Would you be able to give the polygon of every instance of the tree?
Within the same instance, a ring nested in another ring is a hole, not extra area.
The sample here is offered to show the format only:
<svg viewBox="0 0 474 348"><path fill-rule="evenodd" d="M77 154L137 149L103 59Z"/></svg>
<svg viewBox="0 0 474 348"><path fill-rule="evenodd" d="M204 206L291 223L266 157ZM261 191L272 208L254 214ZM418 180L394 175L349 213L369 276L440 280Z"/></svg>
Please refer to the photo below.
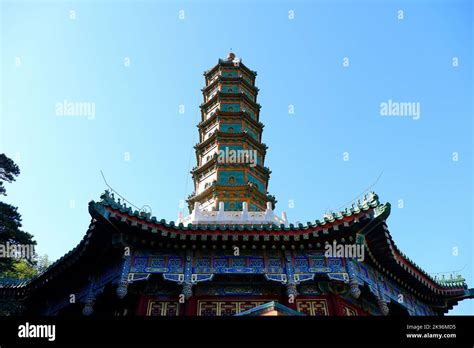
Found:
<svg viewBox="0 0 474 348"><path fill-rule="evenodd" d="M35 269L37 274L40 274L44 272L52 264L47 254L43 254L45 255L39 256L37 257L36 262Z"/></svg>
<svg viewBox="0 0 474 348"><path fill-rule="evenodd" d="M31 234L21 230L21 216L17 208L4 202L0 202L0 245L2 245L4 250L12 245L28 245L32 246L37 245ZM9 158L4 154L0 154L0 196L6 196L6 189L3 183L12 183L20 173L19 167ZM17 274L24 275L21 273L23 265L18 265L18 259L10 257L4 257L4 255L0 255L0 278ZM32 266L35 264L35 259L27 258L20 260Z"/></svg>
<svg viewBox="0 0 474 348"><path fill-rule="evenodd" d="M37 270L34 266L22 259L18 260L14 260L12 266L12 270L11 270L4 272L4 274L5 278L14 279L19 279L23 280L31 278L37 274Z"/></svg>
<svg viewBox="0 0 474 348"><path fill-rule="evenodd" d="M4 272L4 278L13 279L18 279L22 280L29 279L44 272L51 264L51 263L47 254L40 256L36 256L33 262L28 262L23 259L14 259L11 270Z"/></svg>
<svg viewBox="0 0 474 348"><path fill-rule="evenodd" d="M4 182L12 183L20 173L19 167L14 163L14 161L9 158L4 154L0 154L0 195L6 196L6 190L4 186Z"/></svg>

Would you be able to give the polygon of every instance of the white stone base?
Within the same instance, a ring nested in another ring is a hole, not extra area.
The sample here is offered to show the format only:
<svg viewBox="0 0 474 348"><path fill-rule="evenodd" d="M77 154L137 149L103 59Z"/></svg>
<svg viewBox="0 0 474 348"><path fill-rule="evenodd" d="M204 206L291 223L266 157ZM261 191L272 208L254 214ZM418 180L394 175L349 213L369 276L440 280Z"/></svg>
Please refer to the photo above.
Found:
<svg viewBox="0 0 474 348"><path fill-rule="evenodd" d="M248 211L248 206L247 202L243 202L243 211L224 211L224 203L220 202L218 211L202 211L200 205L197 201L191 214L185 217L184 218L180 212L176 223L183 223L183 225L194 224L219 224L223 225L227 224L232 225L241 225L245 224L262 225L270 225L272 224L289 226L285 212L283 212L281 218L276 215L273 211L271 202L267 202L267 208L265 211L259 212Z"/></svg>

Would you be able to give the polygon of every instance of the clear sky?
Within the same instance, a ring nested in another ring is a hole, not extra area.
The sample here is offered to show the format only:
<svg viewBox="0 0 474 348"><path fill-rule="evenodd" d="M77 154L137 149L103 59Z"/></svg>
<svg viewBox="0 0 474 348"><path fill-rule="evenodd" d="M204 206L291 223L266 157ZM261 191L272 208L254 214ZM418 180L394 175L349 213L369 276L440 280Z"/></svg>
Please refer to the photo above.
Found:
<svg viewBox="0 0 474 348"><path fill-rule="evenodd" d="M472 1L225 1L156 2L146 1L1 1L1 87L0 150L18 162L22 172L16 183L8 185L6 201L17 206L23 217L24 229L35 235L39 253L47 253L54 261L80 242L89 224L88 201L97 200L106 187L100 173L102 169L110 185L137 206L149 205L157 219L176 220L180 201L194 190L189 171L195 164L194 152L204 83L203 71L212 67L232 49L250 69L256 70L262 121L265 125L263 140L269 147L265 163L272 171L268 192L277 197L277 212L286 211L293 223L319 220L327 209L340 209L373 184L381 201L393 203L388 226L399 248L429 273L460 270L473 288L473 103L473 28ZM418 103L421 117L381 116L380 104L389 101ZM95 107L94 117L57 115L57 104L65 101L92 103ZM451 313L474 314L474 300L461 302Z"/></svg>

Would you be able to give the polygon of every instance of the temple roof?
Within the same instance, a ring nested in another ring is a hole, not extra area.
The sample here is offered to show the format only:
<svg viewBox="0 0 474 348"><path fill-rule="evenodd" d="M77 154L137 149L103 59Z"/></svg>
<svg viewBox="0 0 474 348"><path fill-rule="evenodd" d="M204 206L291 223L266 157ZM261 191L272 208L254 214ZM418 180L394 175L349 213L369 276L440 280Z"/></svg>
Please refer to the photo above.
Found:
<svg viewBox="0 0 474 348"><path fill-rule="evenodd" d="M237 224L233 225L208 224L204 225L200 224L196 225L191 224L185 225L181 223L177 224L173 221L167 222L164 218L158 221L156 217L148 213L143 213L126 206L126 204L120 202L120 199L116 201L113 194L110 194L107 190L101 197L101 202L89 202L90 209L100 209L99 205L107 208L129 218L146 224L153 233L153 227L158 227L180 231L198 232L203 231L213 231L232 232L236 231L251 232L291 232L296 233L322 231L329 228L357 218L367 214L377 208L381 211L385 208L389 208L389 203L381 204L378 200L378 196L373 193L367 195L365 199L357 201L350 207L338 212L330 212L325 214L321 219L314 222L300 223L298 225L290 224L286 226L282 224L264 225L259 224L247 226L242 226Z"/></svg>
<svg viewBox="0 0 474 348"><path fill-rule="evenodd" d="M364 220L365 226L356 234L363 237L369 257L379 270L409 289L422 298L426 299L445 298L450 309L459 299L474 298L474 289L468 289L463 279L445 282L433 278L402 253L395 244L385 222L390 213L390 203L381 204L376 193L371 193L344 210L325 214L322 219L304 224L273 225L248 225L192 224L184 225L157 219L149 214L134 210L114 198L107 190L101 197L101 202L89 202L89 210L93 218L88 230L82 241L73 249L55 262L42 274L28 281L6 284L0 283L0 289L10 289L18 293L23 293L33 287L36 288L48 282L57 275L66 270L73 263L77 262L98 237L96 225L99 221L114 221L128 227L123 230L135 235L139 230L142 236L146 234L164 240L197 243L212 239L214 243L224 243L228 240L236 241L261 240L268 240L275 244L301 242L318 244L324 240L341 239L343 232L352 226L356 226Z"/></svg>

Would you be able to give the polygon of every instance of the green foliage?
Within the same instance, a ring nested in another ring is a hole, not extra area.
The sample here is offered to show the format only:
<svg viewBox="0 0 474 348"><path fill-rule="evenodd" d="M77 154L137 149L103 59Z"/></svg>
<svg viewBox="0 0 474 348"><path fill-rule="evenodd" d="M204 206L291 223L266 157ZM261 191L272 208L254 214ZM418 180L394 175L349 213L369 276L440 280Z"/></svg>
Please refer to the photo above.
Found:
<svg viewBox="0 0 474 348"><path fill-rule="evenodd" d="M7 243L11 245L17 244L28 245L36 245L32 235L22 230L21 216L16 207L0 201L0 243L6 247ZM4 185L5 182L10 183L14 181L20 172L19 168L14 162L4 154L0 154L0 196L6 196L6 189ZM8 274L13 276L17 271L19 276L23 276L28 273L26 264L33 268L34 261L26 260L19 263L19 260L4 257L0 257L0 278L4 277Z"/></svg>
<svg viewBox="0 0 474 348"><path fill-rule="evenodd" d="M22 230L21 216L17 208L4 202L0 202L0 244L4 250L13 245L27 245L32 246L37 245L31 234ZM43 270L50 264L46 255L41 258L29 259L21 259L9 257L0 257L0 282L9 283L29 279L33 277ZM4 184L14 182L20 173L19 167L9 158L4 154L0 154L0 196L6 196L6 189ZM22 298L0 298L0 315L18 315L22 313L24 309Z"/></svg>
<svg viewBox="0 0 474 348"><path fill-rule="evenodd" d="M4 243L8 241L12 243L25 244L36 244L32 241L33 237L31 234L20 230L21 225L21 216L18 212L16 207L10 205L2 202L0 202L0 243Z"/></svg>
<svg viewBox="0 0 474 348"><path fill-rule="evenodd" d="M9 158L4 154L0 154L0 195L6 195L6 190L4 186L4 182L12 183L15 179L20 173L19 167L14 163L14 161Z"/></svg>
<svg viewBox="0 0 474 348"><path fill-rule="evenodd" d="M15 260L13 261L11 269L5 272L4 273L4 277L7 278L28 279L34 277L38 272L36 268L30 263L20 259L21 260Z"/></svg>
<svg viewBox="0 0 474 348"><path fill-rule="evenodd" d="M47 254L40 256L35 258L34 260L28 261L21 259L17 260L13 259L11 269L4 272L2 276L3 278L18 279L24 279L24 280L32 278L37 275L43 273L51 264L51 263Z"/></svg>

